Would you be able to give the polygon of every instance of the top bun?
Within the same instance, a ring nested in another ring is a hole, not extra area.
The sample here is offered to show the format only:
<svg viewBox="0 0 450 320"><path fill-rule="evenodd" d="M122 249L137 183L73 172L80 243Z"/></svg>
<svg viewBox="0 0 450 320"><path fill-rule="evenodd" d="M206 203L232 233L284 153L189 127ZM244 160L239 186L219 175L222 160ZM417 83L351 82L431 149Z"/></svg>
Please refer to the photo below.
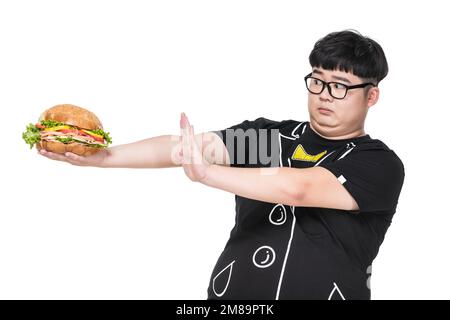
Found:
<svg viewBox="0 0 450 320"><path fill-rule="evenodd" d="M83 108L74 105L68 104L62 104L51 107L47 110L40 116L39 121L44 120L50 120L55 121L85 129L90 130L103 129L102 125L100 121L95 114Z"/></svg>

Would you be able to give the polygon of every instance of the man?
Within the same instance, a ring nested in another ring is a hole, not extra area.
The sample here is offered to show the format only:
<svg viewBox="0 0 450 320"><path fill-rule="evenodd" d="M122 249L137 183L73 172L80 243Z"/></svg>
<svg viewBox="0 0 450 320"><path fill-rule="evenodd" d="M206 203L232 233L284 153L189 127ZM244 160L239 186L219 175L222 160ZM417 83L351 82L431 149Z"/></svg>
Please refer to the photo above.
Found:
<svg viewBox="0 0 450 320"><path fill-rule="evenodd" d="M182 114L180 122L181 136L160 136L129 144L114 147L90 157L83 158L72 154L60 155L44 152L44 156L78 165L143 168L182 166L187 176L193 181L234 193L236 197L236 223L212 273L208 291L208 299L370 299L369 279L372 264L395 212L404 177L403 164L396 154L379 140L373 139L364 131L364 122L369 108L376 104L379 96L379 82L388 74L388 65L383 51L378 43L353 31L346 30L329 34L315 44L309 58L312 70L304 79L309 95L308 101L309 123L292 120L275 121L264 118L244 122L223 130L196 135L186 116ZM267 158L268 152L276 157Z"/></svg>

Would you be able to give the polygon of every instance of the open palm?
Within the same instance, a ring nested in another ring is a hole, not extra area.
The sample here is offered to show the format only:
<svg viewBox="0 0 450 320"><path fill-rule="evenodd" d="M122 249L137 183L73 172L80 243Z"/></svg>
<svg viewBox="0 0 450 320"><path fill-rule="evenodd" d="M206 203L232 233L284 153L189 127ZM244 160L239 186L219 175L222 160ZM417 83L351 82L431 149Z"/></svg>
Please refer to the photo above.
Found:
<svg viewBox="0 0 450 320"><path fill-rule="evenodd" d="M183 168L187 176L193 181L197 182L201 182L206 176L206 172L210 163L204 160L201 151L198 146L195 140L194 131L193 125L191 126L187 117L183 112L180 119L181 139L182 146L180 155Z"/></svg>

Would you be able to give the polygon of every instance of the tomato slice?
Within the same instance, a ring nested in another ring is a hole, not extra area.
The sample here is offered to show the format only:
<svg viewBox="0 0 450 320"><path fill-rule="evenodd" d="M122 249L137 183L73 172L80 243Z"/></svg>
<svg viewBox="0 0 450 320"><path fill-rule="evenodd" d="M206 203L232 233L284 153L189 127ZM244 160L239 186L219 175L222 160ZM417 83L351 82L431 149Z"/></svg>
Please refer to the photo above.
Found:
<svg viewBox="0 0 450 320"><path fill-rule="evenodd" d="M34 125L36 126L35 127L39 128L40 129L45 129L45 126L44 126L39 123L38 123Z"/></svg>
<svg viewBox="0 0 450 320"><path fill-rule="evenodd" d="M102 142L103 144L104 139L102 138L90 135L89 136L91 137L95 140L99 142Z"/></svg>
<svg viewBox="0 0 450 320"><path fill-rule="evenodd" d="M78 133L78 130L64 129L62 129L57 132L68 133Z"/></svg>
<svg viewBox="0 0 450 320"><path fill-rule="evenodd" d="M102 136L92 133L89 131L84 129L80 130L86 135L94 139L95 140L103 143L104 139Z"/></svg>

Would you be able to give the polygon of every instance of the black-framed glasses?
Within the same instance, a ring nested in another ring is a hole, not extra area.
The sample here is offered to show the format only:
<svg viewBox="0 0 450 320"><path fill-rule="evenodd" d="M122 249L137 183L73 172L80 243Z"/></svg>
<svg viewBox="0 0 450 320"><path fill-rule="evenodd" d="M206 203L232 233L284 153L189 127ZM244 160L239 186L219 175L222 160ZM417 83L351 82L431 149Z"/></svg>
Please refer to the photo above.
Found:
<svg viewBox="0 0 450 320"><path fill-rule="evenodd" d="M363 88L370 85L376 87L376 84L370 83L364 83L356 85L349 86L338 82L326 82L318 78L312 77L312 72L304 78L308 91L313 94L321 94L326 86L329 93L333 98L339 99L343 99L346 97L348 90L359 88Z"/></svg>

